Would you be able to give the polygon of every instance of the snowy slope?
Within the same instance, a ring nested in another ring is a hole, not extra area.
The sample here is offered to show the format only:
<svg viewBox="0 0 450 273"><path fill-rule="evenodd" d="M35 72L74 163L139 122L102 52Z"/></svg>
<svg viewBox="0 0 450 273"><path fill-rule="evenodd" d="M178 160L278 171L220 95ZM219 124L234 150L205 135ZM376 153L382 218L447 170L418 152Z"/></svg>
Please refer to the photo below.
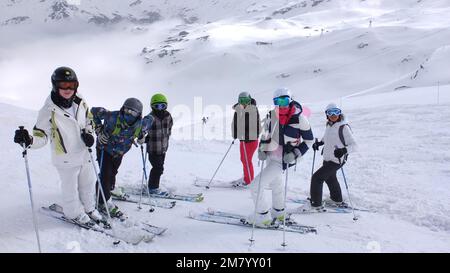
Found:
<svg viewBox="0 0 450 273"><path fill-rule="evenodd" d="M377 213L359 213L360 219L353 223L351 215L331 215L327 214L296 216L297 220L305 224L318 226L318 235L287 234L288 252L449 252L450 240L449 165L450 159L449 126L450 86L440 86L440 104L430 96L436 88L410 89L390 93L349 98L343 101L343 107L352 126L360 146L360 152L351 156L345 169L353 200L358 206L373 210ZM173 210L158 209L151 214L145 210L138 212L134 204L120 203L121 207L133 217L152 221L156 224L169 227L168 232L148 245L133 246L124 244L113 246L110 238L63 224L42 214L38 215L44 250L54 252L78 251L93 252L247 252L250 229L191 220L186 217L189 210L201 211L209 207L245 214L252 213L252 202L248 190L211 189L206 191L192 185L195 177L210 177L230 142L228 138L221 141L173 141L169 150L163 184L168 188L192 192L203 191L207 197L203 203L189 203L179 202ZM19 147L12 142L13 129L21 123L30 129L34 121L35 112L2 104L0 118L5 129L0 133L0 139L5 151L0 169L3 176L0 197L0 212L4 219L0 224L0 251L14 252L35 251L34 232L31 219L25 173ZM30 151L30 164L36 203L39 207L59 200L58 179L55 171L50 165L49 150ZM310 151L300 163L297 171L290 176L289 196L304 196L308 194L312 155ZM118 184L140 184L141 171L139 150L133 149L125 158L118 177ZM256 243L251 251L262 252L281 252L282 232L256 230ZM218 175L217 179L232 180L240 177L241 170L238 149L234 147ZM310 118L315 135L320 137L323 131L323 103L307 105L314 111ZM288 202L289 209L299 205Z"/></svg>

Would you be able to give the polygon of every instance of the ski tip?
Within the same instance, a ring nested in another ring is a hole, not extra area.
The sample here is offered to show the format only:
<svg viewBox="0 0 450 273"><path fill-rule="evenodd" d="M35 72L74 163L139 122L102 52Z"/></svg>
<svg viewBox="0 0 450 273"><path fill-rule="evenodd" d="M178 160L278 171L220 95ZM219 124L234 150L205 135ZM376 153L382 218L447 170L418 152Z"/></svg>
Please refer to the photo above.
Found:
<svg viewBox="0 0 450 273"><path fill-rule="evenodd" d="M154 234L151 234L153 235L148 235L144 236L144 242L148 243L154 240L154 238L158 235Z"/></svg>
<svg viewBox="0 0 450 273"><path fill-rule="evenodd" d="M146 243L150 243L154 238L156 235L151 236L147 235L143 235L145 236L140 236L142 237L138 240L134 242L132 242L132 245L137 245L141 243L142 242Z"/></svg>
<svg viewBox="0 0 450 273"><path fill-rule="evenodd" d="M192 219L196 218L197 214L198 216L198 213L192 210L190 210L188 214L189 219L190 218L194 218Z"/></svg>

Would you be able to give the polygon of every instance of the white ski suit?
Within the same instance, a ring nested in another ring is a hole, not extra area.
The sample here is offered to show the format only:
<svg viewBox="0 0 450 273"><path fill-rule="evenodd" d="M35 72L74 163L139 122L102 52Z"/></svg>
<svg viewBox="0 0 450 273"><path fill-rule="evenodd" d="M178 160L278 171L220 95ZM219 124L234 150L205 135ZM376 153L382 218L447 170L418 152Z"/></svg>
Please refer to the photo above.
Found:
<svg viewBox="0 0 450 273"><path fill-rule="evenodd" d="M66 217L73 219L85 212L90 212L95 209L95 187L96 179L88 149L82 139L81 135L83 128L88 133L92 133L92 116L86 103L78 92L72 104L72 108L66 109L61 108L55 104L49 95L44 105L39 112L38 118L35 126L33 129L33 140L31 148L36 149L44 147L50 139L52 155L52 162L59 174L61 180L62 202L62 206Z"/></svg>
<svg viewBox="0 0 450 273"><path fill-rule="evenodd" d="M283 170L287 168L287 164L283 163L283 154L285 147L288 143L295 147L294 151L298 157L297 160L300 160L312 144L313 138L311 127L306 117L301 115L301 106L296 101L291 102L292 107L296 107L295 111L286 125L280 126L279 122L274 110L269 113L264 123L262 136L259 150L264 151L268 154L268 158L265 162L266 166L258 176L256 177L251 185L251 192L256 208L257 213L262 214L270 210L270 205L266 200L266 196L265 189L269 187L272 191L272 211L271 209L272 218L278 218L280 213L284 210L284 187ZM259 186L260 188L259 200L257 200ZM289 166L296 165L294 163ZM261 179L261 185L259 185Z"/></svg>

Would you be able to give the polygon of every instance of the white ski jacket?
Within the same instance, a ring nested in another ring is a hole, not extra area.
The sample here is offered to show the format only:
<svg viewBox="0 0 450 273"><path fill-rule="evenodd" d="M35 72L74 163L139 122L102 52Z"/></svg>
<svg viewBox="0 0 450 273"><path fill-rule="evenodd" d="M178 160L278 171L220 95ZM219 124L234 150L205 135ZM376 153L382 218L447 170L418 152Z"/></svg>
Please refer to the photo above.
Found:
<svg viewBox="0 0 450 273"><path fill-rule="evenodd" d="M74 99L73 104L75 112L75 116L54 104L49 95L44 105L39 112L38 118L35 126L33 129L33 142L31 146L32 149L37 149L46 145L50 139L52 154L52 163L57 167L69 167L80 166L89 161L89 154L88 149L81 137L82 130L85 129L87 133L92 133L92 116L86 103L78 92Z"/></svg>
<svg viewBox="0 0 450 273"><path fill-rule="evenodd" d="M346 148L348 154L352 153L357 151L357 146L351 130L348 124L345 119L343 115L340 121L333 124L327 123L325 132L322 141L324 142L324 146L322 152L324 161L331 161L339 164L339 159L334 156L334 152L336 148ZM339 135L339 131L341 127L343 140L344 140L345 144L341 141L341 137Z"/></svg>

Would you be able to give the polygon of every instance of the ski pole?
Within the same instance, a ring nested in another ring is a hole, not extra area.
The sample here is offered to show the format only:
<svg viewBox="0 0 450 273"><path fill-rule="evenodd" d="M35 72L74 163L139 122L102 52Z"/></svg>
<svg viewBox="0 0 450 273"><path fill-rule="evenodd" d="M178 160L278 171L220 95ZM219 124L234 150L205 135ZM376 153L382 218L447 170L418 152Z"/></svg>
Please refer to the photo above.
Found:
<svg viewBox="0 0 450 273"><path fill-rule="evenodd" d="M352 206L353 217L354 215L353 220L355 221L359 219L356 217L354 207L352 203L350 195L348 186L344 172L343 165L341 162L341 160L339 157L339 161L341 168L341 169L345 184L349 200L350 204L351 208Z"/></svg>
<svg viewBox="0 0 450 273"><path fill-rule="evenodd" d="M249 165L247 154L245 143L244 141L243 145L244 151L245 161L246 161L248 176L250 181L251 183L252 179L250 180L251 176ZM244 182L245 184L245 181Z"/></svg>
<svg viewBox="0 0 450 273"><path fill-rule="evenodd" d="M100 174L99 176L101 179L102 175L102 171L104 155L104 147L102 144L101 148L101 152L99 164L99 169ZM100 194L99 189L97 186L96 201L96 209L98 210Z"/></svg>
<svg viewBox="0 0 450 273"><path fill-rule="evenodd" d="M316 154L316 150L313 149L313 161L312 166L311 177L312 177L314 172L315 158ZM319 139L315 138L315 143L319 142L318 141L318 140Z"/></svg>
<svg viewBox="0 0 450 273"><path fill-rule="evenodd" d="M145 166L147 158L147 154L146 152L144 157L143 145L141 145L141 152L143 163L143 171L141 187L140 196L138 207L140 210L141 208L141 203L143 192L142 190L144 186L144 180L147 181L146 166ZM150 209L149 212L153 212L155 210L152 204L151 203L151 198L148 186L146 186L146 190L148 197Z"/></svg>
<svg viewBox="0 0 450 273"><path fill-rule="evenodd" d="M286 203L287 193L288 177L288 173L289 167L288 165L285 171L286 172L285 183L284 201L284 206L283 223L283 243L281 244L283 247L284 248L287 246L285 237L286 231Z"/></svg>
<svg viewBox="0 0 450 273"><path fill-rule="evenodd" d="M235 138L230 145L222 160L214 173L211 179L206 187L206 189L209 189L210 188L210 184L211 184L213 180L221 166L229 152L231 148L235 141Z"/></svg>
<svg viewBox="0 0 450 273"><path fill-rule="evenodd" d="M103 200L106 210L108 218L111 222L112 224L110 213L108 207L106 198L104 192L102 182L98 173L96 167L92 153L92 149L89 147L88 149L91 161L95 172L97 177L98 188L100 189L101 196Z"/></svg>
<svg viewBox="0 0 450 273"><path fill-rule="evenodd" d="M27 155L27 149L25 145L25 143L22 143L23 150L22 154L25 162L26 172L28 184L30 201L31 203L32 214L33 218L33 222L35 230L38 247L39 253L42 253L39 233L37 220L35 212L34 205L32 189L29 167ZM24 126L19 126L19 129L22 130L24 129Z"/></svg>
<svg viewBox="0 0 450 273"><path fill-rule="evenodd" d="M252 246L255 240L254 239L254 233L256 218L257 209L258 207L261 190L262 174L263 174L264 166L264 162L266 161L262 161L261 166L260 177L258 186L256 202L255 203L255 207L254 211L252 228L251 237L249 240L250 242L250 247Z"/></svg>
<svg viewBox="0 0 450 273"><path fill-rule="evenodd" d="M88 150L92 164L95 173L97 178L98 187L100 188L100 191L104 204L107 214L108 218L112 231L115 237L117 235L115 230L112 224L112 218L110 214L103 188L102 183L96 167L92 153L92 149L89 147L88 146ZM120 243L120 240L113 242L114 245L116 245Z"/></svg>

